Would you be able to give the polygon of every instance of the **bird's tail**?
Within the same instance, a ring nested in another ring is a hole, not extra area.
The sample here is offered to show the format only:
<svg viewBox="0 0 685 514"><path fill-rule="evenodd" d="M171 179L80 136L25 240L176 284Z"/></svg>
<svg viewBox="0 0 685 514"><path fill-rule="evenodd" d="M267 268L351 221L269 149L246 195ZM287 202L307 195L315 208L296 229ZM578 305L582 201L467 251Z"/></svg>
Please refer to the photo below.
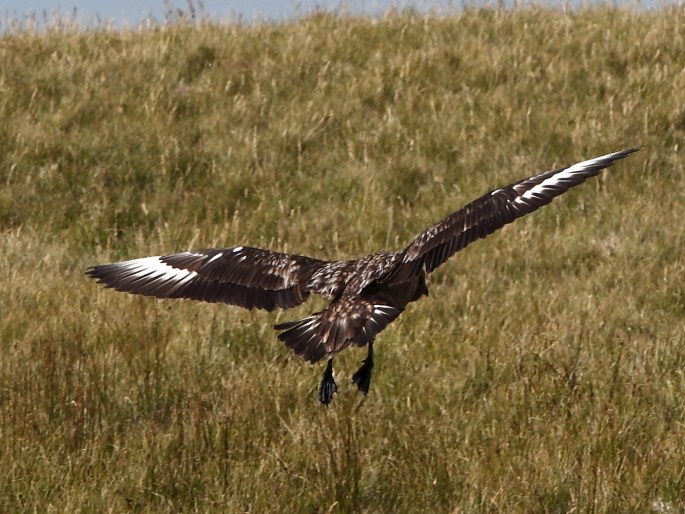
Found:
<svg viewBox="0 0 685 514"><path fill-rule="evenodd" d="M364 345L374 340L375 336L399 315L403 309L383 304L375 304L368 300L355 300L333 302L326 310L319 312L300 320L274 325L275 330L284 331L277 336L283 342L298 355L313 363L326 357L331 358L351 344Z"/></svg>

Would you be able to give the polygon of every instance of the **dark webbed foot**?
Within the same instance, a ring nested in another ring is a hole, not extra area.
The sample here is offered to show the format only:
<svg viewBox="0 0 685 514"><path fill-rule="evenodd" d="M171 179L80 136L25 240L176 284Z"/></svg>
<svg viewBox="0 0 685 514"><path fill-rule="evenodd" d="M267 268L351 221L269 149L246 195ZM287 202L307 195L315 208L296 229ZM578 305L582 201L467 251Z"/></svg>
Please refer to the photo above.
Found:
<svg viewBox="0 0 685 514"><path fill-rule="evenodd" d="M319 399L322 404L327 405L332 401L334 395L337 391L337 385L333 377L333 363L332 359L329 359L319 388Z"/></svg>
<svg viewBox="0 0 685 514"><path fill-rule="evenodd" d="M366 395L368 393L370 386L372 371L374 366L373 353L373 343L369 343L368 347L369 347L367 358L363 361L363 365L354 373L352 380L357 386L359 390Z"/></svg>

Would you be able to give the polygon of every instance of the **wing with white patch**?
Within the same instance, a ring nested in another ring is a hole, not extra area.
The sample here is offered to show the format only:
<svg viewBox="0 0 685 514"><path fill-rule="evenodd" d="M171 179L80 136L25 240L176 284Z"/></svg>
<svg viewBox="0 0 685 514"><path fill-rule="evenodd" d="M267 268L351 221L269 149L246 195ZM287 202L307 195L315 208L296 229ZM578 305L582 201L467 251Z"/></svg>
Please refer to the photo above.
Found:
<svg viewBox="0 0 685 514"><path fill-rule="evenodd" d="M400 282L418 274L423 268L427 272L431 272L443 263L451 256L472 242L485 237L516 219L532 212L549 203L557 196L580 184L590 177L598 175L601 171L641 148L635 147L578 163L571 166L554 170L539 174L497 190L490 192L450 215L418 236L403 252L402 262L386 281L391 283Z"/></svg>
<svg viewBox="0 0 685 514"><path fill-rule="evenodd" d="M184 298L210 302L221 302L251 309L256 308L268 310L293 307L306 300L310 292L306 284L313 273L327 262L303 256L286 254L248 247L235 247L222 249L210 249L137 259L110 264L94 266L87 270L87 274L106 286L119 291L161 298Z"/></svg>
<svg viewBox="0 0 685 514"><path fill-rule="evenodd" d="M298 355L313 363L325 358L331 358L351 344L364 345L374 340L375 336L399 315L403 309L383 304L375 304L369 300L349 297L345 297L329 305L327 309L300 320L275 325L275 330L283 331L277 337Z"/></svg>

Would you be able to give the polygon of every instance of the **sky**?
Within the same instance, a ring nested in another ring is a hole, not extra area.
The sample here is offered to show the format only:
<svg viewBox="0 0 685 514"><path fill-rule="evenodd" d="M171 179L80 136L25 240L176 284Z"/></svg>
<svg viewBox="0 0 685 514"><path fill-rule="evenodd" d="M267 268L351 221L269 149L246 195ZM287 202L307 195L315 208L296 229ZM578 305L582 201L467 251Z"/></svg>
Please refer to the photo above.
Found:
<svg viewBox="0 0 685 514"><path fill-rule="evenodd" d="M215 19L224 21L241 19L248 22L258 19L284 20L311 11L316 8L335 9L343 5L352 12L376 13L385 11L390 7L410 7L423 11L435 9L449 11L464 4L512 4L517 0L276 0L192 0L195 7L204 6L203 13ZM141 20L152 17L161 23L165 18L165 12L174 7L188 11L188 0L0 0L0 22L10 20L26 20L32 16L40 22L54 18L55 13L70 17L75 16L77 20L85 25L110 22L117 26L137 26ZM601 1L612 5L623 4L640 5L644 8L669 2L668 0L542 0L543 3L560 6L565 4L576 5L586 2ZM685 0L669 0L675 4Z"/></svg>
<svg viewBox="0 0 685 514"><path fill-rule="evenodd" d="M187 11L188 0L118 0L0 0L0 18L20 20L28 13L34 13L40 21L46 13L49 19L54 12L71 16L75 8L76 18L80 21L89 23L95 20L111 21L118 25L136 25L143 19L151 15L160 21L164 19L164 14L170 6L180 8ZM450 0L372 0L366 1L356 0L342 2L338 0L285 0L279 1L254 0L192 0L197 9L202 3L204 13L220 20L236 19L239 15L246 21L265 18L277 20L295 17L299 13L308 12L317 7L333 10L343 4L353 12L381 12L391 6L411 6L424 10L439 7L447 8L450 4Z"/></svg>

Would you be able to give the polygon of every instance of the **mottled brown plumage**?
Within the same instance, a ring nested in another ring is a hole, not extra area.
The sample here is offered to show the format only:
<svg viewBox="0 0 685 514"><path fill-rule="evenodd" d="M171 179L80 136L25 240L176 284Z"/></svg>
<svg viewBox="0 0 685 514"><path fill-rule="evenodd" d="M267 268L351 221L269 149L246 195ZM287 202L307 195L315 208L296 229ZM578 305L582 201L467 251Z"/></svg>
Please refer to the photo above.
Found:
<svg viewBox="0 0 685 514"><path fill-rule="evenodd" d="M221 302L251 309L291 308L302 303L313 293L332 299L327 308L306 318L276 325L281 340L298 355L313 363L325 358L329 359L319 393L322 403L329 403L337 388L333 378L332 357L350 345L369 346L369 354L364 364L353 378L360 390L367 393L373 364L373 342L377 334L402 313L407 304L428 294L425 277L468 244L545 205L557 196L639 149L633 148L534 176L486 194L427 229L405 248L396 252L382 252L347 261L327 261L244 246L201 250L93 266L86 273L106 286L120 291L163 298L185 298L210 302Z"/></svg>

